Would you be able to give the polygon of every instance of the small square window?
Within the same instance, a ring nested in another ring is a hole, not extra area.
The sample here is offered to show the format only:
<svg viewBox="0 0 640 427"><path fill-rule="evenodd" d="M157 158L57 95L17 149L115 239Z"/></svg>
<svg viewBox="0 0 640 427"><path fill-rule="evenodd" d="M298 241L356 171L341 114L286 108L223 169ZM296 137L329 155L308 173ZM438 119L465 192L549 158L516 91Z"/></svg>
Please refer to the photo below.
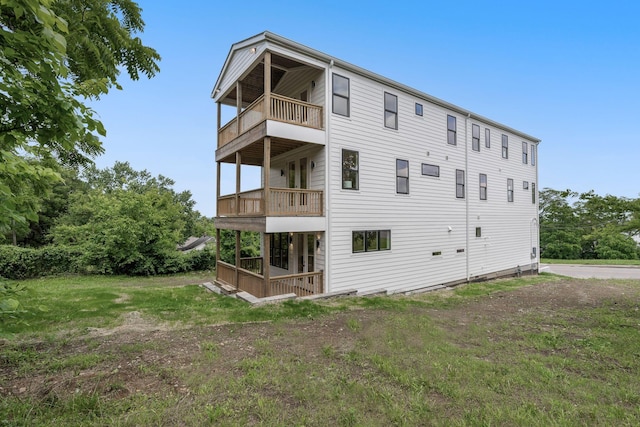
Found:
<svg viewBox="0 0 640 427"><path fill-rule="evenodd" d="M529 182L527 181L523 181L523 189L526 190L529 188Z"/></svg>
<svg viewBox="0 0 640 427"><path fill-rule="evenodd" d="M415 114L419 116L423 116L423 105L419 103L416 103L415 106Z"/></svg>

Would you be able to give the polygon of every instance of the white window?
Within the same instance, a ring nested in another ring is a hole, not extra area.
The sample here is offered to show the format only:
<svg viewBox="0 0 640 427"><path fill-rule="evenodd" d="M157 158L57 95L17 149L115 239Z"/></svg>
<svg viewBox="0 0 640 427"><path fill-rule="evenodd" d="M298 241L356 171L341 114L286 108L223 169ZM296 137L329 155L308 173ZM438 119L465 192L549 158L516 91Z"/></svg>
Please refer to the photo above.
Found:
<svg viewBox="0 0 640 427"><path fill-rule="evenodd" d="M485 174L480 174L479 177L479 196L480 200L487 200L487 175Z"/></svg>
<svg viewBox="0 0 640 427"><path fill-rule="evenodd" d="M507 179L507 194L508 202L513 202L514 200L514 188L513 179Z"/></svg>

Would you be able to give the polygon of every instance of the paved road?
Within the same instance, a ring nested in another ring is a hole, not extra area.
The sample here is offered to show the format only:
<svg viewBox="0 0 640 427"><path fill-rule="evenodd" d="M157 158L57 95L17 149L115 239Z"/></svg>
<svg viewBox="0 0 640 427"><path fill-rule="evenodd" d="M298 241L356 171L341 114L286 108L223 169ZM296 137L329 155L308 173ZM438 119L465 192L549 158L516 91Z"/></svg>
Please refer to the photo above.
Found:
<svg viewBox="0 0 640 427"><path fill-rule="evenodd" d="M625 279L636 279L640 280L640 266L605 266L583 265L557 264L541 264L540 272L549 272L576 278Z"/></svg>

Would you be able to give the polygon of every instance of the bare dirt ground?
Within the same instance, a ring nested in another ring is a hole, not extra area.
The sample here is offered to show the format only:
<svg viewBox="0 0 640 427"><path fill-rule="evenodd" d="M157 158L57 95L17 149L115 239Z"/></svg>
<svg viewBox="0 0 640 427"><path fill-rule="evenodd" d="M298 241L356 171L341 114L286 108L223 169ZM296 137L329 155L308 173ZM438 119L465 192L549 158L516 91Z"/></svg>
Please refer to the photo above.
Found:
<svg viewBox="0 0 640 427"><path fill-rule="evenodd" d="M338 351L353 347L354 334L349 330L349 322L356 318L364 329L392 315L393 311L363 309L343 312L314 319L291 320L285 322L212 325L192 328L173 329L143 316L138 312L131 312L124 317L122 325L112 329L93 328L84 335L58 342L25 343L25 351L48 352L52 358L60 359L60 368L56 370L49 369L41 373L32 369L26 374L15 366L0 363L0 397L12 395L50 399L80 392L95 393L112 398L121 398L142 390L146 393L162 395L175 394L189 395L192 391L179 379L191 370L196 374L201 374L202 356L206 346L215 347L216 361L208 366L207 375L214 375L218 372L236 369L238 362L256 354L256 343L267 336L272 348L281 349L305 359L321 356L323 347L330 346ZM458 330L462 326L481 323L488 327L532 312L552 316L554 311L563 308L576 309L594 307L640 297L638 285L610 284L605 281L590 281L567 279L496 293L450 309L415 308L417 315L427 314L445 329ZM98 360L86 367L64 363L93 353Z"/></svg>

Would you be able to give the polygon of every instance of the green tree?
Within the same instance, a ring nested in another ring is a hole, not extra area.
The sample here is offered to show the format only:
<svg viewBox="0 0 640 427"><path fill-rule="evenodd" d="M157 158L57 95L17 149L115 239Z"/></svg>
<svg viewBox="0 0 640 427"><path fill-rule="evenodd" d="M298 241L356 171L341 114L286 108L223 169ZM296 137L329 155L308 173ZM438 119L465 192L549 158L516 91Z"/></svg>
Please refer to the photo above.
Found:
<svg viewBox="0 0 640 427"><path fill-rule="evenodd" d="M118 274L145 275L165 273L173 263L179 262L176 247L181 238L184 223L182 219L180 206L174 201L170 193L155 189L151 189L141 193L124 190L115 190L106 194L93 189L89 193L73 195L68 213L60 218L59 222L52 230L51 235L55 244L81 247L84 253L81 264L88 269L104 274Z"/></svg>
<svg viewBox="0 0 640 427"><path fill-rule="evenodd" d="M94 166L86 167L82 174L82 178L90 188L108 194L120 191L129 191L141 194L151 190L169 194L174 203L179 207L180 213L184 226L180 239L182 241L191 236L201 236L212 232L216 229L211 226L211 222L201 215L195 208L195 202L192 198L191 192L187 190L178 192L173 189L175 182L171 179L162 175L154 177L147 170L137 171L132 168L128 162L115 162L114 166L110 168L99 169Z"/></svg>
<svg viewBox="0 0 640 427"><path fill-rule="evenodd" d="M0 0L0 233L5 233L16 223L22 223L35 218L35 205L20 197L21 183L28 182L35 198L48 192L52 184L61 180L60 174L49 162L54 161L69 165L85 165L91 163L92 158L104 151L98 137L106 134L105 128L83 101L104 95L114 86L118 87L117 78L122 66L133 80L138 79L141 73L150 77L159 71L157 63L160 57L153 49L143 46L136 34L144 29L140 9L135 2L127 0Z"/></svg>
<svg viewBox="0 0 640 427"><path fill-rule="evenodd" d="M576 259L581 257L581 231L579 225L579 219L568 199L576 197L577 193L567 190L562 191L545 188L539 192L540 220L540 235L541 257L560 259Z"/></svg>

